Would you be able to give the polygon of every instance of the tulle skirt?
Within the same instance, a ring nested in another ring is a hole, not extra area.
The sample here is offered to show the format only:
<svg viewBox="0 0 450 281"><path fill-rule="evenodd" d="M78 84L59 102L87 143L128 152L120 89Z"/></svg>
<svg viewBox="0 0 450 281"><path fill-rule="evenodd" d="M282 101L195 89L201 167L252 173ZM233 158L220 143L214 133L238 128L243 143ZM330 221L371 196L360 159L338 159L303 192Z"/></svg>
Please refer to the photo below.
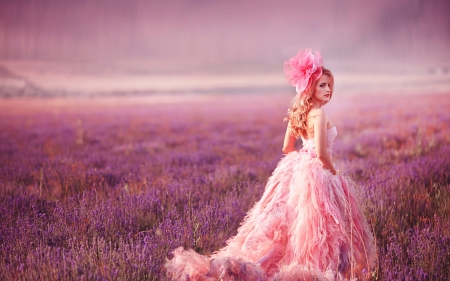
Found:
<svg viewBox="0 0 450 281"><path fill-rule="evenodd" d="M173 280L326 280L365 280L368 274L374 266L376 258L372 234L362 211L354 187L348 179L340 175L332 175L329 171L324 169L321 163L312 152L304 149L287 154L281 161L269 179L262 197L247 214L236 235L228 240L226 246L208 257L199 254L192 250L185 250L181 247L173 251L174 257L165 264L169 278Z"/></svg>

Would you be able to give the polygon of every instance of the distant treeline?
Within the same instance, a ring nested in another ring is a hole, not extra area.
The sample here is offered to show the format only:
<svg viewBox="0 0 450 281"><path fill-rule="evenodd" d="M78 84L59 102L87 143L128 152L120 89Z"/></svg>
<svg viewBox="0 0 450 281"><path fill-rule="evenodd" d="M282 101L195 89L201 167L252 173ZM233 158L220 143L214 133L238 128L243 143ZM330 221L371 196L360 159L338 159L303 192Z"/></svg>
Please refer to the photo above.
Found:
<svg viewBox="0 0 450 281"><path fill-rule="evenodd" d="M450 2L446 0L352 1L297 1L293 0L223 1L183 0L161 1L133 0L5 0L0 2L0 59L100 60L121 59L148 59L159 58L243 61L256 61L285 58L300 48L311 47L328 53L328 57L342 57L363 56L367 54L400 57L404 58L422 56L449 57L447 49L450 44Z"/></svg>

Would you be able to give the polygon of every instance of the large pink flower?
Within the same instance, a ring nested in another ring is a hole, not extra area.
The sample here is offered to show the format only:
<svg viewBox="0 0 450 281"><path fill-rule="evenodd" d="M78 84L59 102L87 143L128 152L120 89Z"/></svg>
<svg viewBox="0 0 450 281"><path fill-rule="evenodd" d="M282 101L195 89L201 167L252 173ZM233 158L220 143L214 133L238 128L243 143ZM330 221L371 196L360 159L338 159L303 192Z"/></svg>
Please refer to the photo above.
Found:
<svg viewBox="0 0 450 281"><path fill-rule="evenodd" d="M303 50L300 50L297 55L284 62L283 67L284 73L289 84L296 87L296 92L301 93L308 89L315 81L321 77L322 73L322 69L323 63L322 58L319 52L315 51L315 54L313 54L311 49L307 49Z"/></svg>

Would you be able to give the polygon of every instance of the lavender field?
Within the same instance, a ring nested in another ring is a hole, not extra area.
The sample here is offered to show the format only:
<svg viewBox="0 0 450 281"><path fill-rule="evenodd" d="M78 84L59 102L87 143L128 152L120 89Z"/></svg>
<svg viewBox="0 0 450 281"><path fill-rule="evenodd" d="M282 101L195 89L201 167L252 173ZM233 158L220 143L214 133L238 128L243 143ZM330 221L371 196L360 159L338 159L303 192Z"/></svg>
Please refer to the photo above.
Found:
<svg viewBox="0 0 450 281"><path fill-rule="evenodd" d="M284 94L250 94L158 99L150 97L118 98L4 99L0 103L0 280L165 280L164 261L177 246L183 246L208 255L223 246L227 238L235 234L240 221L263 192L267 179L282 156L281 149L286 125L283 121L291 96ZM360 189L364 211L376 237L378 260L372 280L448 280L450 273L450 102L449 94L344 95L337 93L326 109L338 129L333 160L340 171L354 180Z"/></svg>

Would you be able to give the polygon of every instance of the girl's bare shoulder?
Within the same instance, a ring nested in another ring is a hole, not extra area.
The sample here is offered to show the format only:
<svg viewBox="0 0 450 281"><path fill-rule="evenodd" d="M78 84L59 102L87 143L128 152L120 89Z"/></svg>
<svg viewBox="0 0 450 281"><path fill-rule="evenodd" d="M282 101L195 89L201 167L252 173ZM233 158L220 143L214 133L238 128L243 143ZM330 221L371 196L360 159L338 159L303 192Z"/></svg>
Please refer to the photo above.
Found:
<svg viewBox="0 0 450 281"><path fill-rule="evenodd" d="M321 108L313 108L315 109L311 109L308 114L309 117L324 116L326 116L326 112Z"/></svg>

